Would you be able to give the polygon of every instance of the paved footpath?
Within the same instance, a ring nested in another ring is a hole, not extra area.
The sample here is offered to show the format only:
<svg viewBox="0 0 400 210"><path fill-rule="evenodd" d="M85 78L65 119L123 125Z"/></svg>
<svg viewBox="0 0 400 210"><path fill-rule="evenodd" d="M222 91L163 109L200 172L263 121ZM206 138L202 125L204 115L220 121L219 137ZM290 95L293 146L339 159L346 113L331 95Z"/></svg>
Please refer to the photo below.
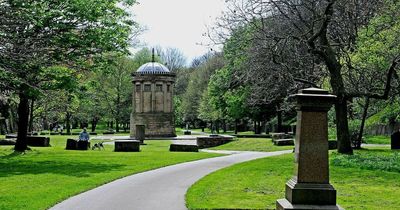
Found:
<svg viewBox="0 0 400 210"><path fill-rule="evenodd" d="M50 208L54 210L69 210L73 209L92 210L122 210L127 209L131 210L135 209L142 210L156 210L160 209L165 210L180 210L186 209L185 202L185 195L188 188L198 180L210 173L219 169L238 163L265 157L280 155L293 152L290 150L285 151L273 152L225 152L232 155L206 159L174 165L133 175L114 181L99 187L70 198Z"/></svg>

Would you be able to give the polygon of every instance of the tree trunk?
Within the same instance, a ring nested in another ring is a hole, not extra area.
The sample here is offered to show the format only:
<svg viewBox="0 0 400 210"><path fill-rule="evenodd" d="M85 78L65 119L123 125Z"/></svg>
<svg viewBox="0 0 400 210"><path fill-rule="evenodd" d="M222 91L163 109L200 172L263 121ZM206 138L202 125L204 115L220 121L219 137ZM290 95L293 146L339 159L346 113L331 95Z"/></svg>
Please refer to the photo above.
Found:
<svg viewBox="0 0 400 210"><path fill-rule="evenodd" d="M112 121L110 121L110 128L113 129L114 128L113 124L114 126L114 122Z"/></svg>
<svg viewBox="0 0 400 210"><path fill-rule="evenodd" d="M223 125L223 133L226 133L227 131L227 127L225 119L222 121Z"/></svg>
<svg viewBox="0 0 400 210"><path fill-rule="evenodd" d="M337 102L335 105L336 116L337 126L337 134L338 152L344 154L353 154L353 151L351 145L349 132L347 116L347 105L346 101L341 101L343 102Z"/></svg>
<svg viewBox="0 0 400 210"><path fill-rule="evenodd" d="M17 140L15 145L14 150L22 152L28 149L27 144L27 134L28 126L29 106L29 100L28 96L22 86L19 95L20 101L18 107L18 127Z"/></svg>
<svg viewBox="0 0 400 210"><path fill-rule="evenodd" d="M34 99L31 99L30 109L29 120L29 127L28 131L31 132L33 131L33 119L34 103Z"/></svg>
<svg viewBox="0 0 400 210"><path fill-rule="evenodd" d="M94 132L95 132L97 124L97 121L99 121L95 118L92 119L91 131Z"/></svg>
<svg viewBox="0 0 400 210"><path fill-rule="evenodd" d="M280 133L281 133L283 129L282 128L282 111L280 110L280 106L278 103L277 108L277 132Z"/></svg>
<svg viewBox="0 0 400 210"><path fill-rule="evenodd" d="M235 134L238 134L238 121L240 120L236 119L235 120Z"/></svg>
<svg viewBox="0 0 400 210"><path fill-rule="evenodd" d="M119 120L117 119L115 119L116 123L115 126L116 124L116 132L119 132Z"/></svg>
<svg viewBox="0 0 400 210"><path fill-rule="evenodd" d="M361 148L363 132L364 130L365 123L368 113L369 106L370 102L370 98L368 97L366 97L366 101L364 107L362 118L362 119L361 123L358 137L357 141L357 145L354 146L359 149L360 148Z"/></svg>
<svg viewBox="0 0 400 210"><path fill-rule="evenodd" d="M71 121L70 123L71 119L71 113L67 111L66 114L66 125L67 135L71 135L71 125L70 127Z"/></svg>

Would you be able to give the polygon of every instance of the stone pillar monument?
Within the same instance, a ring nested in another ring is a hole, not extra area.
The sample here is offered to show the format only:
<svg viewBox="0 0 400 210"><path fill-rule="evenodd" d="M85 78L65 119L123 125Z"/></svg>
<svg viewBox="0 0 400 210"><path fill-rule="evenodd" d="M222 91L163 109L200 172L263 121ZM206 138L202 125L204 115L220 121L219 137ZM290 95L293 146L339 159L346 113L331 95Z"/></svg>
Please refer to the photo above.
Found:
<svg viewBox="0 0 400 210"><path fill-rule="evenodd" d="M336 210L342 208L336 204L336 191L329 181L328 138L328 124L327 113L334 102L336 96L330 94L325 90L313 88L300 90L295 96L297 103L297 118L295 148L295 170L294 177L286 183L286 198L277 200L277 210L296 209L313 209Z"/></svg>

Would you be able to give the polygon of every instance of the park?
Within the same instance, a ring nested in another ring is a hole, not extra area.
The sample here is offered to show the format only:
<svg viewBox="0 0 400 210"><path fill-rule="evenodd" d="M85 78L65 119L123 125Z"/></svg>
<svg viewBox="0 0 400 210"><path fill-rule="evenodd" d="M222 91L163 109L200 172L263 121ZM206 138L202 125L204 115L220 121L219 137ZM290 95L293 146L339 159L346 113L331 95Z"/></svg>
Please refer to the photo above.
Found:
<svg viewBox="0 0 400 210"><path fill-rule="evenodd" d="M207 0L201 1L107 0L46 1L0 0L0 209L158 209L169 210L192 209L323 209L327 210L354 209L398 209L400 205L400 79L400 2L393 0L361 1L329 0Z"/></svg>

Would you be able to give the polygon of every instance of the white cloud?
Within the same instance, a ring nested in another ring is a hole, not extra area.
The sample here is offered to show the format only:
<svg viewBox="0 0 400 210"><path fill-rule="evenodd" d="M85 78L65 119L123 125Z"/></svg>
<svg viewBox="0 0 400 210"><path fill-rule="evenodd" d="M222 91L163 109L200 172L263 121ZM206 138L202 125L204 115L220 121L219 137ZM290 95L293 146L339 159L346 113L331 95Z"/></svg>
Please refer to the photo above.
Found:
<svg viewBox="0 0 400 210"><path fill-rule="evenodd" d="M200 56L209 51L209 47L198 45L198 43L208 43L208 39L202 35L207 31L206 25L210 25L214 22L216 17L220 16L224 6L224 0L139 0L139 4L135 5L132 10L135 15L135 21L148 29L138 39L150 46L160 45L163 47L173 47L178 48L187 56L189 61L195 57Z"/></svg>

